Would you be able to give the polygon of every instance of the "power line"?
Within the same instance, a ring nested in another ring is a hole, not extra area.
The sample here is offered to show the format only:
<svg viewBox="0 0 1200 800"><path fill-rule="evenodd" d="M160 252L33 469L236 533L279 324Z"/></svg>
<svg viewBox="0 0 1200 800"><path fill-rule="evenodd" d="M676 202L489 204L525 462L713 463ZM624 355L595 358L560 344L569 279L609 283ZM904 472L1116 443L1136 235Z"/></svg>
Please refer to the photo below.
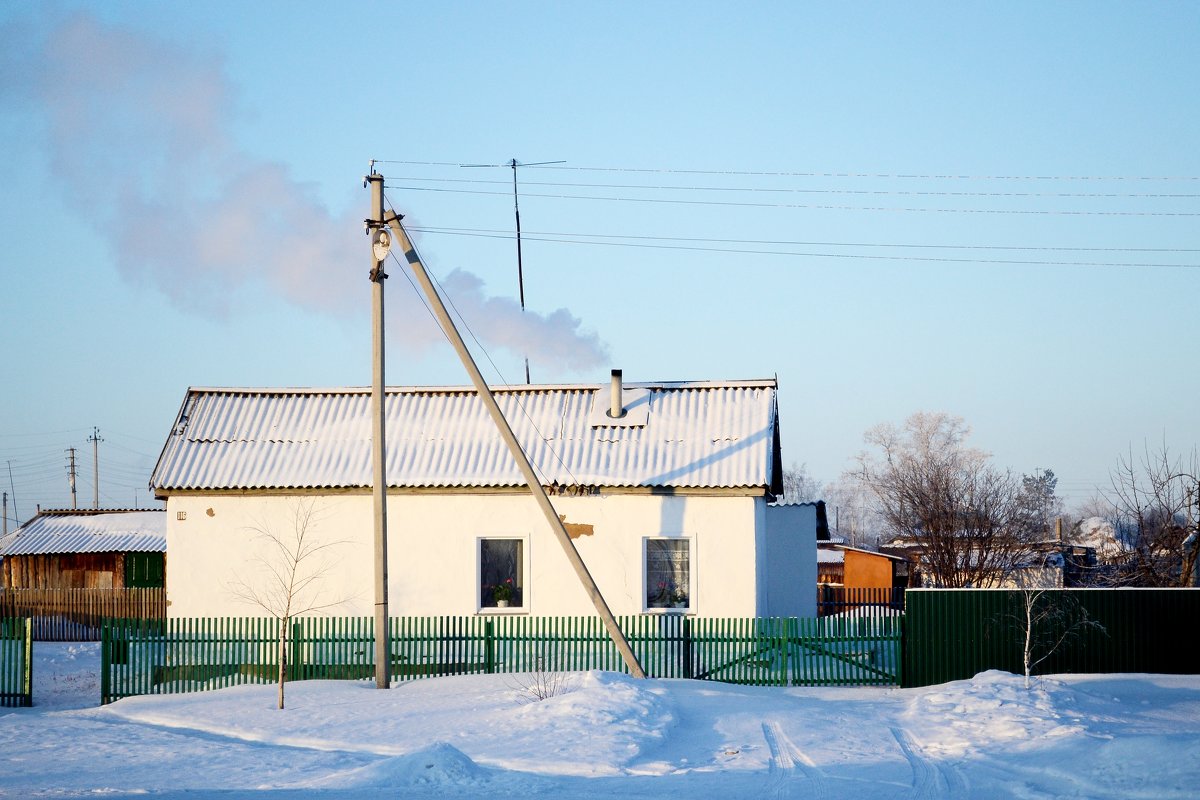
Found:
<svg viewBox="0 0 1200 800"><path fill-rule="evenodd" d="M1002 209L982 209L892 206L855 206L824 204L776 203L740 201L687 199L535 193L527 193L523 196L546 199L636 203L669 204L693 206L846 211L904 213L937 213L999 215L1133 217L1200 217L1200 212L1178 211L1114 211L1092 210ZM508 193L479 190L439 188L435 187L387 184L387 188L397 190L494 196Z"/></svg>
<svg viewBox="0 0 1200 800"><path fill-rule="evenodd" d="M793 240L768 240L636 235L630 234L612 234L547 231L532 231L530 235L661 241L736 244L878 248L894 248L1019 251L1108 252L1187 253L1200 253L1200 248L1161 248L1001 245L924 244L885 242L848 242ZM450 233L454 232L473 233L506 234L507 230L497 229L450 228L442 227L420 226L409 229L432 233Z"/></svg>
<svg viewBox="0 0 1200 800"><path fill-rule="evenodd" d="M819 188L681 185L523 181L523 186L606 189L629 189L653 191L732 192L788 194L813 194L921 196L952 197L1132 199L1195 199L1200 197L1198 193L1032 192L929 191L882 189L841 189ZM506 181L458 178L407 176L397 176L392 180L420 182L495 185L508 185ZM518 166L536 166L518 162Z"/></svg>
<svg viewBox="0 0 1200 800"><path fill-rule="evenodd" d="M1173 176L1121 175L992 175L937 173L891 173L877 172L757 171L724 169L648 168L601 166L544 166L537 169L568 170L572 171L648 174L720 175L733 176L826 178L849 179L940 180L1069 181L1200 181L1200 176L1181 175ZM462 162L395 160L376 160L376 163L385 163L418 166L437 166L458 167Z"/></svg>
<svg viewBox="0 0 1200 800"><path fill-rule="evenodd" d="M1087 267L1144 268L1200 269L1199 264L1049 260L1015 259L987 259L943 256L887 255L868 253L843 253L808 251L766 250L756 249L659 244L640 242L603 241L569 238L554 238L526 234L526 240L554 243L608 247L619 247L648 249L772 256L887 261L901 261L935 263L955 263L1024 266L1062 266ZM484 238L510 238L511 234L495 233L456 233L428 231L435 234ZM425 229L413 227L414 232Z"/></svg>

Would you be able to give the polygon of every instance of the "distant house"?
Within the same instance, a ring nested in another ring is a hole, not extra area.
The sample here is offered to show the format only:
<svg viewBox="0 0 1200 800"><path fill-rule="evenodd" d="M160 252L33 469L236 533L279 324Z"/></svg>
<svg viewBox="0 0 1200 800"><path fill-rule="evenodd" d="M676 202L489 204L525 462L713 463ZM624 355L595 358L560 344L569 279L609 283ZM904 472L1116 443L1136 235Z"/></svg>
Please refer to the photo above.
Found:
<svg viewBox="0 0 1200 800"><path fill-rule="evenodd" d="M163 510L42 510L30 521L0 540L0 585L7 589L103 589L163 586L165 577L166 519Z"/></svg>
<svg viewBox="0 0 1200 800"><path fill-rule="evenodd" d="M615 614L684 613L711 616L812 615L813 535L790 511L770 505L782 488L776 381L752 381L627 384L619 389L591 384L506 386L494 389L498 402L535 467L575 545ZM297 511L308 514L308 538L321 542L319 587L328 613L366 615L373 609L373 536L370 399L368 389L194 389L188 391L152 476L152 491L167 504L167 548L172 562L188 566L168 572L169 614L176 616L251 614L246 590L264 586L263 566L273 558L269 536L285 539L295 533ZM386 391L389 612L394 615L593 614L593 608L473 388L408 387ZM614 399L623 411L616 419L608 412Z"/></svg>
<svg viewBox="0 0 1200 800"><path fill-rule="evenodd" d="M1097 561L1094 548L1059 540L1047 540L1029 543L1021 548L1021 552L994 575L994 588L1070 588L1086 585L1096 569ZM909 586L935 586L922 566L923 544L908 538L897 538L881 548L884 554L909 562ZM973 553L963 557L973 557Z"/></svg>
<svg viewBox="0 0 1200 800"><path fill-rule="evenodd" d="M909 582L909 562L904 557L842 545L838 545L844 556L843 586L848 589L895 589L908 587Z"/></svg>

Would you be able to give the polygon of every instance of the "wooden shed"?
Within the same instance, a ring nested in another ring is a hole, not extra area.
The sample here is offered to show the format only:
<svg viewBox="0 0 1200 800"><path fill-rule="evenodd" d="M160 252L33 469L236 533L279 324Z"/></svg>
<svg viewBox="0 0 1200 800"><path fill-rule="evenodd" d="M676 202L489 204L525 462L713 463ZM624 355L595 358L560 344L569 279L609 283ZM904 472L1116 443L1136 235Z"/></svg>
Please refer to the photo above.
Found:
<svg viewBox="0 0 1200 800"><path fill-rule="evenodd" d="M73 510L42 510L30 521L0 541L0 587L7 589L112 589L162 587L165 582L166 520L164 510L135 510L123 509Z"/></svg>

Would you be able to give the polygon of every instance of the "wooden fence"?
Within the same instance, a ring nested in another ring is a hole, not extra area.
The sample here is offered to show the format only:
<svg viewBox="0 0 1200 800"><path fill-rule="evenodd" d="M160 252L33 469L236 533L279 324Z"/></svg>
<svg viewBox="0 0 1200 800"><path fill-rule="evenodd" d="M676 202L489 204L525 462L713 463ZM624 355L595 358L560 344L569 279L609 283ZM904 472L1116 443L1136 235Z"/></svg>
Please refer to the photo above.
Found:
<svg viewBox="0 0 1200 800"><path fill-rule="evenodd" d="M817 615L821 617L851 613L861 613L865 609L876 609L879 614L900 613L904 611L905 603L905 588L859 588L824 585L817 585Z"/></svg>
<svg viewBox="0 0 1200 800"><path fill-rule="evenodd" d="M33 638L38 641L99 641L101 633L102 619L115 618L162 620L166 614L165 588L67 589L0 589L0 617L29 617L32 621Z"/></svg>
<svg viewBox="0 0 1200 800"><path fill-rule="evenodd" d="M32 650L31 621L27 618L0 618L0 706L19 707L27 707L32 705Z"/></svg>
<svg viewBox="0 0 1200 800"><path fill-rule="evenodd" d="M822 618L730 619L696 618L680 614L622 617L619 623L649 677L701 679L753 685L895 685L899 683L901 615L860 608L854 612ZM273 682L278 674L278 622L265 618L173 619L164 620L107 620L102 629L101 701L107 703L125 696L201 691L239 684ZM597 617L464 616L391 618L391 674L398 681L457 674L591 670L623 671L626 667ZM367 679L374 676L373 618L304 618L291 622L286 644L290 679Z"/></svg>

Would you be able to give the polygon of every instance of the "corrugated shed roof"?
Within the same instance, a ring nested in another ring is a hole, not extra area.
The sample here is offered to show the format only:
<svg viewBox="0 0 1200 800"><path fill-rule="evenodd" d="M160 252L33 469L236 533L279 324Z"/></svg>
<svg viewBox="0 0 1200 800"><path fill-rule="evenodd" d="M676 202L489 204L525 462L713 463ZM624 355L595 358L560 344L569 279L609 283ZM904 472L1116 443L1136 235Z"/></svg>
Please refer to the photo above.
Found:
<svg viewBox="0 0 1200 800"><path fill-rule="evenodd" d="M778 456L775 380L741 382L626 384L624 398L631 411L626 420L610 421L595 409L609 407L609 386L577 385L494 387L495 396L512 429L546 485L626 487L771 487ZM189 391L150 482L159 494L180 490L328 488L358 488L371 486L370 389L195 389ZM475 390L467 387L388 388L385 400L388 484L392 487L522 487L521 475Z"/></svg>
<svg viewBox="0 0 1200 800"><path fill-rule="evenodd" d="M40 514L32 520L0 540L0 555L7 556L45 554L119 552L166 552L166 515L161 509L104 513L87 512L76 514L57 512Z"/></svg>

